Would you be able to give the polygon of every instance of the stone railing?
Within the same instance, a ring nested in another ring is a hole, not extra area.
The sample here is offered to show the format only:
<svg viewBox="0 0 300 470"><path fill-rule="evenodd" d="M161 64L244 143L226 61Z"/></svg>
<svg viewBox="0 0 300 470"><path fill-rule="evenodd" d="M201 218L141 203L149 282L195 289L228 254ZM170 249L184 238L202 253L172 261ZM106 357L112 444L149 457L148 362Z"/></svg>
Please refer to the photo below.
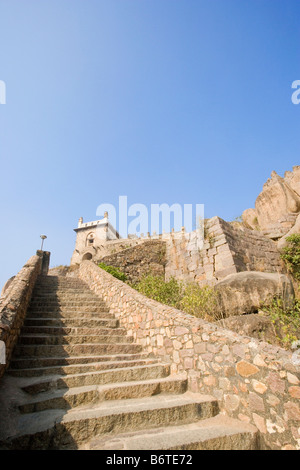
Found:
<svg viewBox="0 0 300 470"><path fill-rule="evenodd" d="M0 341L4 342L6 355L5 364L0 364L0 378L9 365L13 350L17 342L25 317L35 283L39 274L47 274L49 263L50 252L46 252L38 251L36 255L31 257L28 261L15 277L3 295L0 300Z"/></svg>
<svg viewBox="0 0 300 470"><path fill-rule="evenodd" d="M257 340L242 336L147 298L98 267L90 261L83 261L78 271L79 278L85 281L94 292L104 299L111 312L119 318L121 325L127 329L128 334L133 336L135 342L143 346L144 350L170 363L172 374L186 371L189 381L189 389L194 392L198 392L215 396L219 401L222 411L233 417L253 424L259 429L265 446L274 449L300 449L300 409L299 405L300 391L300 369L298 363L300 359L300 351L293 354L282 349Z"/></svg>

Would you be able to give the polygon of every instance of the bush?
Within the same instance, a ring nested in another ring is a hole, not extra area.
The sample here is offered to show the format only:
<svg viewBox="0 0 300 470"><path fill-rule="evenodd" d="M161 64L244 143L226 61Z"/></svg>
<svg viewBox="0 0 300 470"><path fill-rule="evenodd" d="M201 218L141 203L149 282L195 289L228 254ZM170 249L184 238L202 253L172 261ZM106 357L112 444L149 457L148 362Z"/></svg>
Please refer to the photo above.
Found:
<svg viewBox="0 0 300 470"><path fill-rule="evenodd" d="M105 269L104 270L118 279L124 282L127 280L127 277L119 268L107 265L103 263L101 263L98 265L101 269Z"/></svg>
<svg viewBox="0 0 300 470"><path fill-rule="evenodd" d="M165 281L163 277L150 275L148 275L143 277L139 283L133 286L137 290L144 295L155 300L167 305L177 308L197 317L203 318L209 320L217 320L222 318L219 302L218 294L211 288L207 286L202 288L197 283L190 283L186 285L172 277L169 281Z"/></svg>
<svg viewBox="0 0 300 470"><path fill-rule="evenodd" d="M286 307L283 299L279 297L275 297L269 305L262 307L262 311L266 313L270 318L273 324L277 339L278 339L281 346L288 348L292 347L292 343L300 338L300 299L295 299L293 305L288 308Z"/></svg>
<svg viewBox="0 0 300 470"><path fill-rule="evenodd" d="M289 245L282 249L281 257L286 263L289 270L296 280L300 281L300 234L294 234L286 238Z"/></svg>
<svg viewBox="0 0 300 470"><path fill-rule="evenodd" d="M148 276L143 276L139 283L132 287L144 295L157 301L177 308L182 297L182 283L173 278L166 282L163 277L151 275L146 275Z"/></svg>
<svg viewBox="0 0 300 470"><path fill-rule="evenodd" d="M183 297L180 302L180 308L184 311L197 317L205 319L210 321L213 320L215 321L223 318L219 301L219 297L217 292L212 288L208 286L202 287L194 283L189 283L185 288Z"/></svg>

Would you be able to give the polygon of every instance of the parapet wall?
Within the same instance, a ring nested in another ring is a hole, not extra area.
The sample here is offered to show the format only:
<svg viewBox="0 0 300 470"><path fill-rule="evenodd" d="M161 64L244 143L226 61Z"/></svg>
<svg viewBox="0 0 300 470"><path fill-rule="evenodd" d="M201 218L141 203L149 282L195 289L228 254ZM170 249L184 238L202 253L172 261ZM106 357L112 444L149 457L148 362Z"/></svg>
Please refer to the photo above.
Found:
<svg viewBox="0 0 300 470"><path fill-rule="evenodd" d="M258 271L274 273L279 272L284 272L284 266L280 259L280 255L274 242L258 232L244 228L240 225L236 228L218 217L207 220L205 225L203 249L199 250L197 248L195 232L182 234L180 238L171 237L167 244L167 251L166 278L173 276L187 281L192 280L200 284L214 283L224 278L228 275L243 271Z"/></svg>
<svg viewBox="0 0 300 470"><path fill-rule="evenodd" d="M15 277L0 300L0 340L5 343L6 355L6 364L0 364L0 378L9 365L13 350L18 340L21 328L22 328L35 283L39 274L46 274L48 269L50 253L46 252L38 251L36 255L31 257L28 261Z"/></svg>
<svg viewBox="0 0 300 470"><path fill-rule="evenodd" d="M214 284L228 275L243 271L257 271L275 273L284 273L285 269L275 243L261 233L244 227L240 224L233 225L217 217L205 221L204 240L203 246L200 250L196 231L188 233L184 231L161 235L149 236L143 239L127 239L108 242L102 247L98 247L98 253L94 261L100 261L106 264L118 267L126 274L130 280L137 281L141 275L150 272L161 275L165 275L166 279L173 277L186 281L194 281L201 285L206 284ZM165 255L161 256L162 251L165 251Z"/></svg>
<svg viewBox="0 0 300 470"><path fill-rule="evenodd" d="M90 261L83 261L78 271L79 278L86 282L91 289L105 301L111 312L118 317L121 325L127 329L128 335L134 336L134 341L142 346L146 352L154 355L171 364L172 374L187 372L190 390L216 396L223 411L229 415L253 424L259 429L266 447L274 449L300 449L300 409L299 405L300 391L300 368L297 364L300 355L294 354L268 344L224 329L147 298L98 267Z"/></svg>

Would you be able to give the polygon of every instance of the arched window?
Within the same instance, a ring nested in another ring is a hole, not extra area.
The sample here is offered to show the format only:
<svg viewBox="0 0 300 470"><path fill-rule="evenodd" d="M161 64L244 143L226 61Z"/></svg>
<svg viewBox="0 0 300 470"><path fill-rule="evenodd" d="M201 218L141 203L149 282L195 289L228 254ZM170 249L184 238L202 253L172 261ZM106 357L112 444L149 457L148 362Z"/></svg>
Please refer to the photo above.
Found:
<svg viewBox="0 0 300 470"><path fill-rule="evenodd" d="M92 258L92 254L88 252L84 254L82 258L82 261L87 260L91 260Z"/></svg>
<svg viewBox="0 0 300 470"><path fill-rule="evenodd" d="M92 246L94 243L94 239L95 237L93 233L89 233L91 234L88 234L87 239L86 246Z"/></svg>

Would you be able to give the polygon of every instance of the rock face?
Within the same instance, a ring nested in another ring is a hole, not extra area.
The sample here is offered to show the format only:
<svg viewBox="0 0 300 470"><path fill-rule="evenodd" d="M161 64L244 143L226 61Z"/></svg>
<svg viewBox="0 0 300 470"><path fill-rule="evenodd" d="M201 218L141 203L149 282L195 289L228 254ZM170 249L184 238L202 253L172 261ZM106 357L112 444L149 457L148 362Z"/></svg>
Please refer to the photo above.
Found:
<svg viewBox="0 0 300 470"><path fill-rule="evenodd" d="M286 238L294 234L299 234L300 232L300 214L299 214L296 220L296 222L295 224L289 232L283 237L279 240L277 246L279 250L280 250L286 246L287 246L287 243Z"/></svg>
<svg viewBox="0 0 300 470"><path fill-rule="evenodd" d="M222 327L227 328L241 335L244 335L256 338L270 343L276 345L280 345L274 326L271 320L267 317L262 315L256 314L248 314L250 315L245 315L229 317L225 319L218 322Z"/></svg>
<svg viewBox="0 0 300 470"><path fill-rule="evenodd" d="M246 271L230 275L215 285L215 289L219 292L220 296L221 309L226 317L238 315L254 313L258 311L261 305L267 302L277 295L282 296L289 306L294 297L294 292L293 285L287 276L280 274L257 272L250 272Z"/></svg>
<svg viewBox="0 0 300 470"><path fill-rule="evenodd" d="M270 238L277 240L281 238L291 230L295 223L297 217L300 212L300 166L295 166L292 172L286 172L283 179L273 170L271 177L264 185L262 191L257 198L255 205L255 209L247 209L243 214L243 220L245 225L249 228L262 230L261 231Z"/></svg>

